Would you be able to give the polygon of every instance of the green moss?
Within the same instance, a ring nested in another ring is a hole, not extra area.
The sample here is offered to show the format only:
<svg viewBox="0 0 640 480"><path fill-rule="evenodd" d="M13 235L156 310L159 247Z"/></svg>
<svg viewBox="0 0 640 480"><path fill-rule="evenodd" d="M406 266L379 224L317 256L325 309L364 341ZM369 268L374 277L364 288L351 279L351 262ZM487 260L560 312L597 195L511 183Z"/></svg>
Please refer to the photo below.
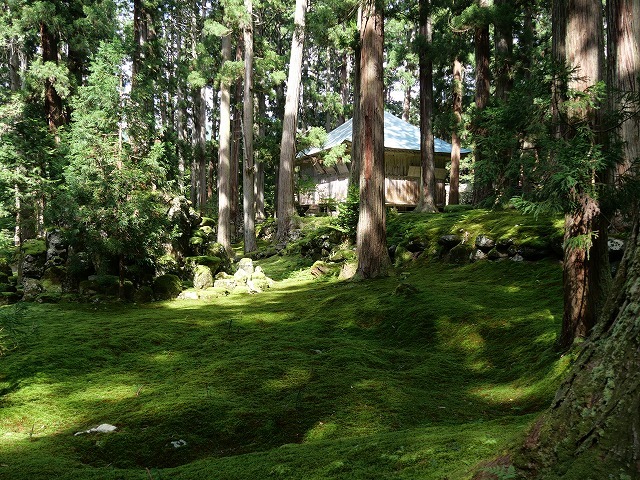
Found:
<svg viewBox="0 0 640 480"><path fill-rule="evenodd" d="M45 240L35 239L25 241L22 245L22 251L24 255L34 255L32 256L42 255L46 253L46 244Z"/></svg>
<svg viewBox="0 0 640 480"><path fill-rule="evenodd" d="M178 276L170 274L166 274L155 278L152 286L154 297L161 300L166 300L176 298L182 290L182 284L180 279Z"/></svg>
<svg viewBox="0 0 640 480"><path fill-rule="evenodd" d="M215 227L216 225L216 220L212 218L208 217L201 217L200 227Z"/></svg>
<svg viewBox="0 0 640 480"><path fill-rule="evenodd" d="M364 480L374 478L465 478L481 459L497 455L550 403L565 366L554 349L562 312L561 269L556 263L543 261L525 265L508 262L488 262L454 266L436 262L408 266L394 276L373 281L340 281L334 277L313 280L310 261L299 257L277 256L255 262L277 283L259 295L228 294L222 289L204 299L130 305L93 303L89 304L32 305L24 319L40 321L39 333L0 361L1 416L0 471L6 480L28 479L170 478L174 480L202 478L254 479L271 478ZM77 432L107 422L119 427L112 435L73 435ZM393 294L401 282L416 287L409 296ZM169 442L183 439L188 445L175 450Z"/></svg>

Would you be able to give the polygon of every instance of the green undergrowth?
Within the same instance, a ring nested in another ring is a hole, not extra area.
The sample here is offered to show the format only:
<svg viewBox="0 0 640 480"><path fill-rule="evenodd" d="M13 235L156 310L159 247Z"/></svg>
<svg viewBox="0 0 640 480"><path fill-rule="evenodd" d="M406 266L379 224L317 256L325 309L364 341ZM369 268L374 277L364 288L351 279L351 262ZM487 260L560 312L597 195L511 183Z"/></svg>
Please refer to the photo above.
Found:
<svg viewBox="0 0 640 480"><path fill-rule="evenodd" d="M266 274L278 281L273 288L259 295L233 294L208 301L186 300L140 305L30 305L23 317L38 324L37 332L0 360L0 479L143 479L279 479L466 478L480 460L499 454L549 403L567 363L553 351L561 316L561 272L558 263L483 262L461 267L433 263L411 267L388 278L367 282L340 281L335 278L312 279L304 259L278 256L259 261ZM73 435L106 422L118 428L111 434L88 433ZM399 284L412 285L412 289L396 290Z"/></svg>
<svg viewBox="0 0 640 480"><path fill-rule="evenodd" d="M474 209L472 210L456 210L439 214L409 213L398 215L390 215L387 222L388 236L388 244L393 245L402 245L412 241L421 241L427 244L429 249L435 250L438 239L443 235L454 234L469 242L473 242L478 235L483 234L489 236L495 241L511 239L518 245L539 248L553 248L562 244L563 220L560 216L556 217L542 217L536 218L532 215L526 215L514 210L492 210Z"/></svg>

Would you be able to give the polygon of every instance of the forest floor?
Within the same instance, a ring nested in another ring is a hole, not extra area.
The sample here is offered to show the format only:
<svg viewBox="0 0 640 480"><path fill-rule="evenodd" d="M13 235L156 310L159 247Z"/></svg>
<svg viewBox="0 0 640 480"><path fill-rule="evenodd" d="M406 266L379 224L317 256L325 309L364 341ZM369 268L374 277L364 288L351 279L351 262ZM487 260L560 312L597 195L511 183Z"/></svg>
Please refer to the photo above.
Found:
<svg viewBox="0 0 640 480"><path fill-rule="evenodd" d="M374 281L342 281L334 277L314 278L310 273L311 260L277 255L260 263L266 274L276 280L274 287L258 295L232 294L206 300L178 300L141 305L121 304L86 304L28 305L22 310L1 306L3 315L17 315L16 322L38 327L17 349L0 358L0 478L7 479L315 479L465 479L482 460L500 455L550 402L569 361L553 349L562 318L561 267L558 261L518 262L479 262L458 267L430 260L395 270L391 277ZM76 434L101 424L116 425L115 432ZM412 285L416 291L395 292L400 282Z"/></svg>

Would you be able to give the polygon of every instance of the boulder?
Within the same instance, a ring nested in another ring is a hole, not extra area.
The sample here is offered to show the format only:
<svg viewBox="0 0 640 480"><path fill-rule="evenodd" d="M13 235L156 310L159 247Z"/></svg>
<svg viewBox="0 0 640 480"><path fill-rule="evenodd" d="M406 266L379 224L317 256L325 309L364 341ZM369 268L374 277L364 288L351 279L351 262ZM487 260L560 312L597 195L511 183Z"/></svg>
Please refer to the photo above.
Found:
<svg viewBox="0 0 640 480"><path fill-rule="evenodd" d="M214 280L212 272L210 268L204 265L198 265L195 270L193 281L194 289L200 290L208 288L214 286Z"/></svg>
<svg viewBox="0 0 640 480"><path fill-rule="evenodd" d="M249 275L253 274L254 270L253 261L251 258L246 258L246 257L239 260L237 268L237 271L242 271L248 275Z"/></svg>
<svg viewBox="0 0 640 480"><path fill-rule="evenodd" d="M457 264L461 264L468 263L473 250L469 245L464 243L460 243L451 249L447 257L449 263Z"/></svg>
<svg viewBox="0 0 640 480"><path fill-rule="evenodd" d="M508 254L505 252L500 251L497 247L488 252L486 257L490 260L494 261L503 259L508 258Z"/></svg>
<svg viewBox="0 0 640 480"><path fill-rule="evenodd" d="M63 238L62 233L58 230L54 230L47 233L46 240L47 247L45 264L46 263L47 267L54 266L60 266L66 264L67 252L67 246Z"/></svg>
<svg viewBox="0 0 640 480"><path fill-rule="evenodd" d="M42 278L42 284L46 292L60 294L63 292L63 285L65 284L67 267L53 265L55 266L49 266L45 271Z"/></svg>
<svg viewBox="0 0 640 480"><path fill-rule="evenodd" d="M225 272L221 272L216 275L214 282L214 287L219 288L226 291L231 291L238 285L233 275L230 275Z"/></svg>
<svg viewBox="0 0 640 480"><path fill-rule="evenodd" d="M495 240L483 234L477 236L475 240L475 247L485 253L489 252L491 249L495 248L496 244Z"/></svg>
<svg viewBox="0 0 640 480"><path fill-rule="evenodd" d="M462 242L462 238L460 236L453 234L443 235L438 239L438 244L445 248L447 250L451 249Z"/></svg>
<svg viewBox="0 0 640 480"><path fill-rule="evenodd" d="M154 294L153 289L149 286L141 286L134 292L133 298L134 302L139 303L148 303L154 301Z"/></svg>
<svg viewBox="0 0 640 480"><path fill-rule="evenodd" d="M21 270L23 277L39 278L43 275L45 268L45 261L46 255L44 251L40 254L26 254L22 256L21 263Z"/></svg>
<svg viewBox="0 0 640 480"><path fill-rule="evenodd" d="M9 305L17 303L22 297L20 293L14 292L0 292L0 306Z"/></svg>
<svg viewBox="0 0 640 480"><path fill-rule="evenodd" d="M23 300L28 301L35 301L40 294L44 291L44 289L40 281L34 278L25 277L22 279L23 295Z"/></svg>
<svg viewBox="0 0 640 480"><path fill-rule="evenodd" d="M347 262L342 264L340 268L340 272L338 278L341 280L346 280L350 279L354 277L357 271L357 264L354 262Z"/></svg>
<svg viewBox="0 0 640 480"><path fill-rule="evenodd" d="M482 249L478 248L471 252L469 259L472 262L483 260L487 258L487 255Z"/></svg>
<svg viewBox="0 0 640 480"><path fill-rule="evenodd" d="M152 287L154 296L156 299L163 300L174 299L182 292L182 284L178 276L170 274L166 274L158 277L153 281Z"/></svg>
<svg viewBox="0 0 640 480"><path fill-rule="evenodd" d="M339 271L339 267L337 265L324 262L320 261L316 261L313 265L310 270L311 275L316 278L336 273Z"/></svg>
<svg viewBox="0 0 640 480"><path fill-rule="evenodd" d="M516 254L512 256L511 255L510 260L516 262L520 262L524 261L524 259L521 254Z"/></svg>
<svg viewBox="0 0 640 480"><path fill-rule="evenodd" d="M412 253L422 253L427 247L427 246L424 242L417 240L412 240L405 246L406 250Z"/></svg>
<svg viewBox="0 0 640 480"><path fill-rule="evenodd" d="M499 251L504 252L505 252L514 244L514 240L511 238L500 238L496 243L496 247Z"/></svg>

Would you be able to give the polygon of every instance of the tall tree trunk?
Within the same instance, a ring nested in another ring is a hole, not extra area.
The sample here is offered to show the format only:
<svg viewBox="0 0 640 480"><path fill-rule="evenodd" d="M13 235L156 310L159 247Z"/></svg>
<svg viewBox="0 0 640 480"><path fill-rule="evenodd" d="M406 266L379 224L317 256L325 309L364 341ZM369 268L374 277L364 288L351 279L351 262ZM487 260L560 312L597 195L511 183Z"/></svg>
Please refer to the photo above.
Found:
<svg viewBox="0 0 640 480"><path fill-rule="evenodd" d="M253 68L254 53L253 38L253 15L252 0L243 0L248 16L243 29L244 43L244 83L243 106L243 216L244 242L244 252L248 253L257 250L255 230L255 196L254 138Z"/></svg>
<svg viewBox="0 0 640 480"><path fill-rule="evenodd" d="M218 162L218 223L217 242L223 246L228 255L232 256L231 239L231 210L230 206L231 194L231 181L230 154L231 139L230 100L230 89L229 80L222 78L220 86L220 116ZM231 42L230 33L222 38L222 55L223 63L231 60Z"/></svg>
<svg viewBox="0 0 640 480"><path fill-rule="evenodd" d="M633 0L607 0L607 22L609 38L607 43L608 49L608 62L610 72L609 76L611 85L620 92L620 98L612 107L624 110L625 119L620 130L620 134L624 141L623 148L624 161L618 166L618 175L624 175L630 173L634 159L640 158L640 111L638 107L638 96L640 92L640 48L639 44L640 32L640 2Z"/></svg>
<svg viewBox="0 0 640 480"><path fill-rule="evenodd" d="M232 110L233 114L232 125L231 169L230 187L231 193L231 220L233 224L233 237L239 236L241 232L242 220L242 210L238 207L240 206L239 183L241 158L242 144L242 126L241 113L239 105L243 95L243 83L241 79L236 82ZM239 47L236 53L236 62L242 57Z"/></svg>
<svg viewBox="0 0 640 480"><path fill-rule="evenodd" d="M339 126L345 123L346 114L347 106L349 103L349 84L348 80L349 76L349 67L350 55L344 54L342 62L340 66L340 86L342 109L336 120L337 126Z"/></svg>
<svg viewBox="0 0 640 480"><path fill-rule="evenodd" d="M307 4L307 0L296 0L294 19L295 28L292 43L287 86L287 90L280 153L278 187L277 226L276 241L281 242L287 242L291 231L294 212L293 193L293 182L295 151L295 138L297 127L297 116L300 93L303 53L304 41L305 19Z"/></svg>
<svg viewBox="0 0 640 480"><path fill-rule="evenodd" d="M402 120L409 123L410 119L411 101L412 87L411 85L405 85L404 92L403 101L402 116Z"/></svg>
<svg viewBox="0 0 640 480"><path fill-rule="evenodd" d="M265 208L265 164L262 158L259 158L256 163L256 186L255 190L256 206L256 219L258 222L262 222L266 219ZM267 117L266 108L266 95L263 89L258 94L258 115L259 119L258 130L258 140L259 144L263 144L266 137L266 127L265 122Z"/></svg>
<svg viewBox="0 0 640 480"><path fill-rule="evenodd" d="M489 24L474 27L474 40L476 71L476 82L475 103L477 112L484 110L488 103L490 91L490 41ZM482 165L483 159L481 149L477 145L473 152L475 165L474 178L474 185L473 196L474 204L478 204L485 200L491 193L491 183L484 171L487 168ZM488 0L477 0L478 4L481 8L488 8L489 4ZM476 126L475 131L476 136L484 136L485 132Z"/></svg>
<svg viewBox="0 0 640 480"><path fill-rule="evenodd" d="M435 159L433 129L433 64L431 47L432 43L431 0L422 0L420 4L420 35L424 38L427 51L424 47L419 55L420 110L420 140L421 174L420 198L415 211L431 213L438 211L435 202Z"/></svg>
<svg viewBox="0 0 640 480"><path fill-rule="evenodd" d="M453 69L453 111L455 122L452 133L451 165L450 172L449 204L457 205L460 201L459 192L459 178L460 156L460 139L458 135L458 130L462 122L462 90L463 86L462 79L462 65L459 58L455 57Z"/></svg>
<svg viewBox="0 0 640 480"><path fill-rule="evenodd" d="M360 202L357 232L357 254L358 260L357 275L364 278L373 278L386 275L390 264L386 241L385 202L384 122L383 61L384 35L384 18L382 1L376 0L366 0L362 5L361 40L361 53L360 112L361 126L359 130L361 154L360 167Z"/></svg>
<svg viewBox="0 0 640 480"><path fill-rule="evenodd" d="M357 24L358 30L358 35L355 40L354 55L354 63L353 86L354 90L353 97L353 102L354 108L352 120L352 136L351 167L349 181L350 188L354 188L359 190L362 152L361 141L362 136L361 131L362 126L361 111L361 86L362 76L361 72L362 52L362 40L361 35L362 25L362 6L360 6L358 12Z"/></svg>
<svg viewBox="0 0 640 480"><path fill-rule="evenodd" d="M495 95L501 101L506 102L512 85L511 75L513 67L513 60L512 56L513 48L513 24L512 13L509 0L495 0L495 6L500 10L500 14L495 23L495 36L494 36L496 64Z"/></svg>
<svg viewBox="0 0 640 480"><path fill-rule="evenodd" d="M9 49L8 54L9 80L10 90L14 92L18 91L22 88L21 73L20 51L18 43L18 39L14 37L10 41L8 48Z"/></svg>
<svg viewBox="0 0 640 480"><path fill-rule="evenodd" d="M65 119L63 111L62 99L56 90L54 83L48 78L45 81L45 112L50 132L56 132L59 126L65 123ZM41 45L43 62L50 62L58 64L58 39L55 33L51 31L49 27L45 22L40 22Z"/></svg>
<svg viewBox="0 0 640 480"><path fill-rule="evenodd" d="M587 336L593 327L610 283L608 252L607 222L597 199L587 192L579 189L574 194L576 207L565 215L565 242L563 268L564 310L560 343L563 348L569 348L575 339ZM554 10L554 22L563 22L565 26L554 25L554 32L565 33L565 38L556 45L556 54L564 46L566 65L572 69L576 69L576 74L570 78L568 88L584 92L604 78L604 52L602 6L600 0L560 0ZM601 114L591 106L582 108L572 108L567 112L569 125L587 123L596 134L602 130ZM589 239L591 245L578 246L574 244L580 239ZM598 179L606 179L606 172L595 172ZM573 133L567 129L568 136ZM596 140L602 144L602 138Z"/></svg>

